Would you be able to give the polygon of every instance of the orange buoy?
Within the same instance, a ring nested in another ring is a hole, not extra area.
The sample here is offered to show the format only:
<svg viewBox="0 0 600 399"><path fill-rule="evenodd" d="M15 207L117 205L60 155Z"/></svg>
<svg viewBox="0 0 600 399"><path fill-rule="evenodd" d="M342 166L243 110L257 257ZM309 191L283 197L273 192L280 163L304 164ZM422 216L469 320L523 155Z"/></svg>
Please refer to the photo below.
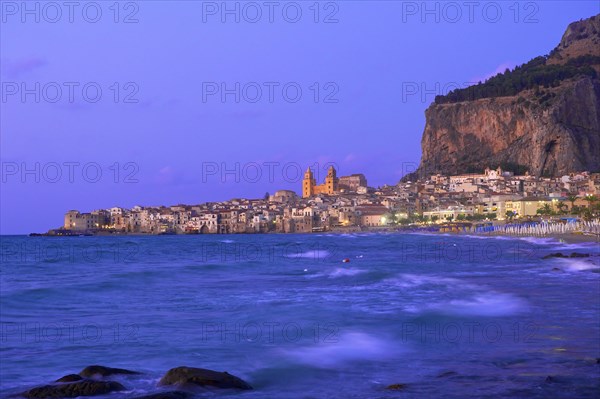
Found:
<svg viewBox="0 0 600 399"><path fill-rule="evenodd" d="M341 262L345 263L349 263L350 261L350 259L348 258L346 258Z"/></svg>

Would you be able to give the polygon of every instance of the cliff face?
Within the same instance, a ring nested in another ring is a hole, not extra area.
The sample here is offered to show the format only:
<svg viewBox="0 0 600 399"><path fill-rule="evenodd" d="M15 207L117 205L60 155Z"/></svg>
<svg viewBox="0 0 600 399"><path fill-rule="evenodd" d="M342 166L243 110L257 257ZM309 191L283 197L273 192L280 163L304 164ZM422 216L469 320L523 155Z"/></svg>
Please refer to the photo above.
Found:
<svg viewBox="0 0 600 399"><path fill-rule="evenodd" d="M422 140L423 153L420 170L428 174L439 172L446 174L457 174L482 170L486 167L510 164L522 166L532 174L560 175L575 171L596 171L600 169L600 81L586 77L563 84L551 91L555 93L554 102L548 107L539 106L535 96L532 92L516 97L503 97L451 104L432 105L426 112L426 125Z"/></svg>
<svg viewBox="0 0 600 399"><path fill-rule="evenodd" d="M577 76L546 87L523 90L515 95L446 103L434 103L426 111L426 125L422 139L422 158L418 173L422 178L434 173L453 174L467 173L498 166L517 168L522 172L527 169L531 174L556 176L575 171L600 171L600 81L595 76ZM584 55L595 56L600 50L600 46L582 46L580 40L589 43L598 41L600 17L570 24L561 43L549 58L547 63L566 64L570 58L568 50L578 57ZM597 60L590 56L589 67L597 68Z"/></svg>
<svg viewBox="0 0 600 399"><path fill-rule="evenodd" d="M595 16L588 19L571 23L567 28L559 44L552 53L548 63L552 64L564 64L567 60L590 54L591 55L600 55L600 16Z"/></svg>

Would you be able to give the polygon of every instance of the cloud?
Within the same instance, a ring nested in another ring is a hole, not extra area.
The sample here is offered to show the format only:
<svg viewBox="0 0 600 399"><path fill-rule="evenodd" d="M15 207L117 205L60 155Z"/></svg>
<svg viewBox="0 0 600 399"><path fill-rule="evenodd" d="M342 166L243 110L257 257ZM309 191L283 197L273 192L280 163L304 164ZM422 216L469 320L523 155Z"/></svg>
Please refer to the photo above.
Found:
<svg viewBox="0 0 600 399"><path fill-rule="evenodd" d="M157 175L156 175L155 179L158 184L164 184L166 185L174 183L176 179L176 173L174 169L170 166L165 166L159 170Z"/></svg>
<svg viewBox="0 0 600 399"><path fill-rule="evenodd" d="M512 62L504 62L496 67L496 69L492 72L485 74L482 76L472 78L471 81L475 84L479 82L484 82L488 79L500 73L502 73L507 69L513 69L516 65L516 63Z"/></svg>
<svg viewBox="0 0 600 399"><path fill-rule="evenodd" d="M347 154L343 161L349 163L353 162L358 160L358 158L354 153L351 153Z"/></svg>
<svg viewBox="0 0 600 399"><path fill-rule="evenodd" d="M29 58L24 58L17 60L13 61L6 59L2 59L0 62L1 66L0 70L2 74L11 79L18 78L31 72L35 70L43 67L47 65L47 61L41 58L37 57L31 57Z"/></svg>

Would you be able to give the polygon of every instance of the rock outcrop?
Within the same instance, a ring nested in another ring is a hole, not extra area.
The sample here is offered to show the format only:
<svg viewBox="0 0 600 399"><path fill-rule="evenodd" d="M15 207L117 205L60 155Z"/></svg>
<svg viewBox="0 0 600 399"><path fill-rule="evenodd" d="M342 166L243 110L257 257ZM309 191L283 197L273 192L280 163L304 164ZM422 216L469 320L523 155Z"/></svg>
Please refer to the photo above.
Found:
<svg viewBox="0 0 600 399"><path fill-rule="evenodd" d="M83 379L84 378L77 374L70 374L62 377L55 381L56 382L73 382L83 380Z"/></svg>
<svg viewBox="0 0 600 399"><path fill-rule="evenodd" d="M181 386L192 385L227 389L230 388L246 390L253 389L250 385L241 379L226 372L219 372L207 369L188 367L184 366L170 369L160 381L158 385L177 385Z"/></svg>
<svg viewBox="0 0 600 399"><path fill-rule="evenodd" d="M104 377L108 376L121 374L128 375L135 375L140 373L126 369L107 367L105 366L95 365L92 366L88 366L83 369L79 374L80 376L88 378L97 377Z"/></svg>
<svg viewBox="0 0 600 399"><path fill-rule="evenodd" d="M139 397L133 398L136 399L187 399L191 397L191 394L181 391L168 391L170 392L165 392L157 393Z"/></svg>
<svg viewBox="0 0 600 399"><path fill-rule="evenodd" d="M60 378L53 383L33 388L13 396L31 399L69 398L104 395L114 392L127 390L125 386L115 381L104 380L103 377L116 376L138 376L142 373L125 369L95 365L84 368L79 374L69 374ZM219 372L207 369L188 367L183 366L171 369L160 379L159 386L166 386L157 392L135 397L135 399L185 399L192 398L199 387L208 388L252 390L251 386L241 379L226 372ZM171 386L176 386L183 390L169 390Z"/></svg>
<svg viewBox="0 0 600 399"><path fill-rule="evenodd" d="M422 139L422 156L417 175L408 175L405 180L417 177L424 178L436 173L453 174L481 172L487 167L501 167L519 173L528 172L533 175L559 176L577 171L600 171L600 51L600 16L570 24L561 42L549 56L539 57L509 73L500 74L484 83L439 97L426 111L426 124Z"/></svg>
<svg viewBox="0 0 600 399"><path fill-rule="evenodd" d="M99 381L86 379L75 382L60 384L54 384L37 387L22 393L21 396L31 399L64 398L73 398L83 396L89 396L102 395L117 391L125 390L124 386L117 382L111 381Z"/></svg>
<svg viewBox="0 0 600 399"><path fill-rule="evenodd" d="M600 55L600 16L595 16L587 19L571 23L567 28L558 46L552 52L549 59L549 64L565 64L569 59L573 59L585 55Z"/></svg>

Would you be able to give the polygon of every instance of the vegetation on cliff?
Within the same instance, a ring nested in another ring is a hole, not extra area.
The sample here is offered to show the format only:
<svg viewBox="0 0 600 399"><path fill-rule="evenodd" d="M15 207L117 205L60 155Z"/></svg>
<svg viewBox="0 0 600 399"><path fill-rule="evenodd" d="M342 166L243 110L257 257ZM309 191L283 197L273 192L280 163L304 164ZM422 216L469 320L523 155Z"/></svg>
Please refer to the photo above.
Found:
<svg viewBox="0 0 600 399"><path fill-rule="evenodd" d="M583 76L597 77L597 73L592 65L600 64L600 56L590 55L586 55L571 59L562 65L546 63L551 56L543 56L537 57L525 64L516 67L512 70L508 70L493 77L482 83L465 88L454 90L443 96L436 96L435 104L455 103L465 101L471 101L486 98L513 96L523 91L532 89L538 91L542 88L548 88L557 87L563 81L571 78Z"/></svg>

